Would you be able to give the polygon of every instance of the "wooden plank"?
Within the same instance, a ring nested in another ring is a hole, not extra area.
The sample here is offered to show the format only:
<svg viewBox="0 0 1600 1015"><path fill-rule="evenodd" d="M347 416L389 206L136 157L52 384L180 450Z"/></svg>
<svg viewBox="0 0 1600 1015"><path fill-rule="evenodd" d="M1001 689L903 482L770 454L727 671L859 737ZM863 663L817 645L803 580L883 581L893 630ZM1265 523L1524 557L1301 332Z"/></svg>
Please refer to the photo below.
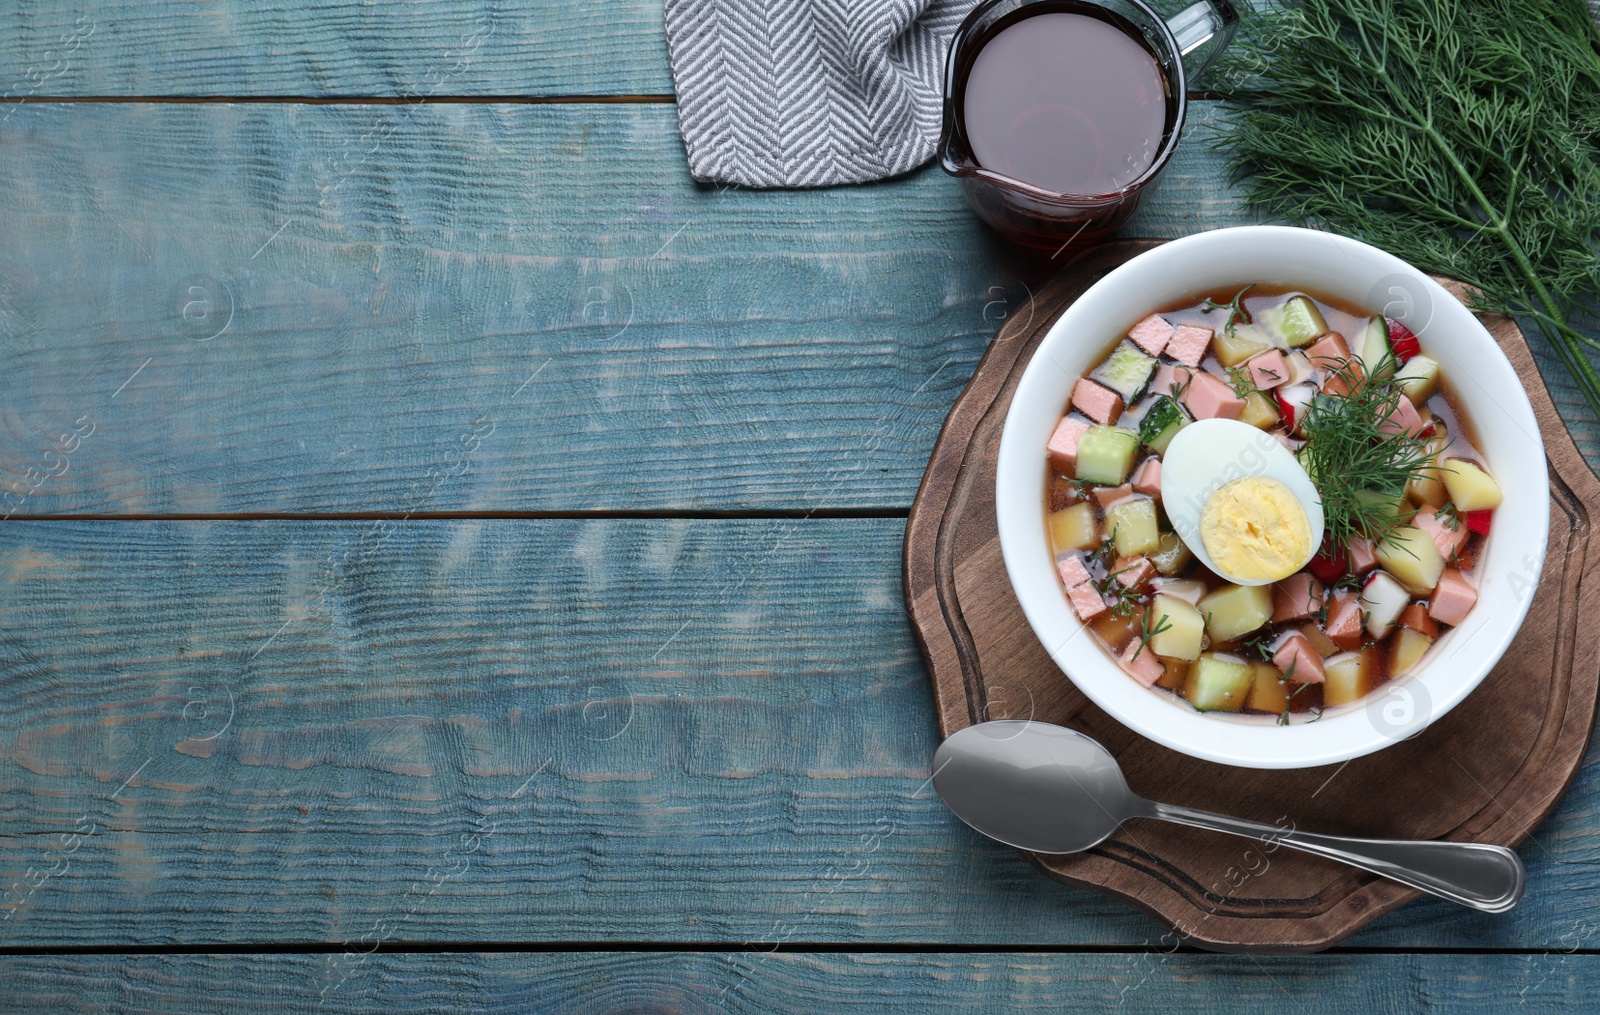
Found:
<svg viewBox="0 0 1600 1015"><path fill-rule="evenodd" d="M1000 320L1027 307L1028 289L1049 270L1009 254L974 221L954 181L934 169L876 186L805 192L718 192L688 182L672 106L272 106L55 104L23 107L1 127L0 305L0 488L16 491L0 513L175 513L907 508L941 422ZM1129 228L1166 237L1238 220L1216 164L1192 144ZM68 454L61 435L93 425L93 435ZM463 441L479 445L460 475Z"/></svg>
<svg viewBox="0 0 1600 1015"><path fill-rule="evenodd" d="M673 92L659 0L610 0L599 18L591 7L547 0L507 4L436 1L379 4L228 0L204 4L107 0L88 6L55 0L37 0L0 9L0 63L11 79L0 78L0 107L36 96L339 96L434 98L442 96L669 95Z"/></svg>
<svg viewBox="0 0 1600 1015"><path fill-rule="evenodd" d="M947 813L926 783L935 740L931 701L900 604L897 520L514 520L414 522L392 531L358 522L15 522L0 529L0 892L0 945L39 947L323 943L339 947L374 933L387 942L816 942L1155 946L1162 932L1143 914L1089 892L1051 884L1008 849L978 837ZM1442 903L1406 906L1353 943L1554 949L1582 920L1600 927L1600 782L1591 763L1549 824L1522 851L1530 870L1529 898L1506 918L1467 913Z"/></svg>
<svg viewBox="0 0 1600 1015"><path fill-rule="evenodd" d="M1155 953L1122 954L834 954L639 952L561 954L487 953L324 955L11 956L0 960L13 1010L57 1012L111 1009L124 1013L202 1010L212 1013L445 1011L610 1013L614 1012L979 1013L1030 1010L1220 1011L1276 1015L1286 1010L1310 1010L1335 1015L1393 1011L1558 1012L1589 1008L1600 973L1600 958L1592 954L1381 955L1339 954L1305 958Z"/></svg>

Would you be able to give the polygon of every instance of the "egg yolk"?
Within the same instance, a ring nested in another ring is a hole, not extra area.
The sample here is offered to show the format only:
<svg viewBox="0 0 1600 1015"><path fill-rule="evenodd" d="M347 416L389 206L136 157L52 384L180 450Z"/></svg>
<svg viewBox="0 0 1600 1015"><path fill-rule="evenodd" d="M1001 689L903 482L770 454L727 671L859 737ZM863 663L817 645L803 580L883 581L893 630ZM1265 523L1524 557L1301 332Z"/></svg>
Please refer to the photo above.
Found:
<svg viewBox="0 0 1600 1015"><path fill-rule="evenodd" d="M1263 477L1245 477L1225 484L1206 501L1199 524L1204 545L1215 566L1228 577L1247 580L1276 581L1290 576L1304 564L1311 552L1310 522L1304 508L1287 486L1276 480Z"/></svg>

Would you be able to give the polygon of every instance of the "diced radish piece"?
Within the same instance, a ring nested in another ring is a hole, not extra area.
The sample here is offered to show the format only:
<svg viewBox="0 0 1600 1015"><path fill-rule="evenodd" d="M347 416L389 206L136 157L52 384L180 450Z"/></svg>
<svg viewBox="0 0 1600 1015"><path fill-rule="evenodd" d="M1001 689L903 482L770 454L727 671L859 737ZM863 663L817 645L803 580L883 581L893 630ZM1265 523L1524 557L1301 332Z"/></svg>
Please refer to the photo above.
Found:
<svg viewBox="0 0 1600 1015"><path fill-rule="evenodd" d="M1091 576L1083 562L1082 558L1076 555L1070 555L1059 559L1057 563L1058 571L1065 589L1070 590L1091 581Z"/></svg>
<svg viewBox="0 0 1600 1015"><path fill-rule="evenodd" d="M1349 572L1349 563L1347 555L1343 549L1325 542L1318 553L1312 559L1307 566L1311 574L1324 583L1335 582Z"/></svg>
<svg viewBox="0 0 1600 1015"><path fill-rule="evenodd" d="M1122 413L1123 401L1119 394L1087 378L1081 378L1076 382L1071 399L1071 405L1096 422L1105 425L1112 425Z"/></svg>
<svg viewBox="0 0 1600 1015"><path fill-rule="evenodd" d="M1476 603L1476 592L1459 569L1446 567L1432 595L1429 606L1429 614L1439 622L1458 626Z"/></svg>
<svg viewBox="0 0 1600 1015"><path fill-rule="evenodd" d="M1299 572L1273 585L1273 623L1279 623L1307 618L1317 613L1321 608L1325 594L1323 584L1308 572Z"/></svg>
<svg viewBox="0 0 1600 1015"><path fill-rule="evenodd" d="M1274 388L1274 396L1285 423L1291 430L1296 430L1303 423L1305 411L1317 393L1317 388L1312 383L1299 383Z"/></svg>
<svg viewBox="0 0 1600 1015"><path fill-rule="evenodd" d="M1493 509L1484 509L1475 511L1467 511L1462 516L1468 530L1481 535L1488 535L1491 525Z"/></svg>
<svg viewBox="0 0 1600 1015"><path fill-rule="evenodd" d="M1360 603L1366 615L1366 628L1374 638L1379 639L1386 637L1406 607L1410 604L1411 596L1397 581L1385 572L1380 570L1374 573L1363 588Z"/></svg>
<svg viewBox="0 0 1600 1015"><path fill-rule="evenodd" d="M1321 683L1325 677L1322 657L1303 633L1291 632L1279 641L1273 653L1272 662L1288 679L1301 683Z"/></svg>
<svg viewBox="0 0 1600 1015"><path fill-rule="evenodd" d="M1173 334L1169 337L1165 351L1166 355L1179 362L1191 367L1198 367L1205 355L1214 336L1214 332L1210 329L1189 325L1183 325L1176 328Z"/></svg>
<svg viewBox="0 0 1600 1015"><path fill-rule="evenodd" d="M1047 445L1047 452L1051 465L1063 474L1070 476L1075 474L1078 441L1082 434L1088 430L1091 424L1085 420L1066 417L1058 425Z"/></svg>
<svg viewBox="0 0 1600 1015"><path fill-rule="evenodd" d="M1420 353L1420 342L1412 331L1402 322L1396 319L1389 319L1387 323L1390 340L1391 350L1398 363L1403 366L1413 357Z"/></svg>

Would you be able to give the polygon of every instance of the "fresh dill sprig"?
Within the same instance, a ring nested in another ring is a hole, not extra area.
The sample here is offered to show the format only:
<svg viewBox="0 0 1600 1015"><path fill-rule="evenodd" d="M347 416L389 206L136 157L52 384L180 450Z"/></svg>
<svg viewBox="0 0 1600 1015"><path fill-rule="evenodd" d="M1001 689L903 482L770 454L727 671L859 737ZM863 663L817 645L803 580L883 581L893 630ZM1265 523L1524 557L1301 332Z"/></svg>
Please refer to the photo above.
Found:
<svg viewBox="0 0 1600 1015"><path fill-rule="evenodd" d="M1222 329L1230 337L1235 335L1237 321L1250 322L1249 314L1243 308L1241 301L1246 292L1255 287L1253 282L1237 292L1228 303L1219 303L1207 297L1203 299L1200 310L1204 313L1209 313L1214 310L1228 310L1228 316Z"/></svg>
<svg viewBox="0 0 1600 1015"><path fill-rule="evenodd" d="M1165 612L1154 627L1150 627L1150 617L1153 610L1147 608L1140 619L1140 642L1129 662L1136 661L1140 654L1149 643L1153 637L1170 629L1171 625L1171 619Z"/></svg>
<svg viewBox="0 0 1600 1015"><path fill-rule="evenodd" d="M1238 396L1243 398L1258 390L1257 386L1249 369L1243 366L1237 366L1225 369L1229 385Z"/></svg>
<svg viewBox="0 0 1600 1015"><path fill-rule="evenodd" d="M1410 475L1432 460L1429 442L1404 432L1384 431L1383 424L1397 409L1402 395L1391 370L1378 369L1368 376L1349 366L1339 374L1349 389L1348 395L1318 394L1310 402L1302 428L1307 443L1298 452L1299 460L1315 484L1322 501L1325 535L1332 545L1343 548L1358 536L1380 542L1402 523L1399 504Z"/></svg>
<svg viewBox="0 0 1600 1015"><path fill-rule="evenodd" d="M1259 211L1361 238L1428 271L1457 277L1471 286L1473 309L1516 314L1535 323L1600 418L1600 374L1589 355L1600 343L1572 323L1600 306L1600 36L1581 0L1291 0L1245 17L1240 38L1208 78L1234 105L1230 123L1215 144L1244 183L1246 203Z"/></svg>

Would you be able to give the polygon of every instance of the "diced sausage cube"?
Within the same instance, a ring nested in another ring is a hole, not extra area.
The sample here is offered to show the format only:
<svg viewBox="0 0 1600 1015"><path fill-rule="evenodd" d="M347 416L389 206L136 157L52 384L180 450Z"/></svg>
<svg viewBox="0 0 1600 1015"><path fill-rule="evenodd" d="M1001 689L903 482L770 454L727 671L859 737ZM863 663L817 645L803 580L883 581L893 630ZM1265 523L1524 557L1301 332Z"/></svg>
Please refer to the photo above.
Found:
<svg viewBox="0 0 1600 1015"><path fill-rule="evenodd" d="M1133 496L1133 488L1127 483L1114 487L1095 487L1092 491L1092 496L1103 510L1120 501Z"/></svg>
<svg viewBox="0 0 1600 1015"><path fill-rule="evenodd" d="M1174 326L1158 315L1152 314L1135 325L1128 333L1128 337L1145 352L1152 357L1160 356L1175 330Z"/></svg>
<svg viewBox="0 0 1600 1015"><path fill-rule="evenodd" d="M1285 638L1273 654L1273 664L1289 679L1301 683L1317 683L1325 681L1325 671L1322 658L1304 634L1295 631Z"/></svg>
<svg viewBox="0 0 1600 1015"><path fill-rule="evenodd" d="M1123 400L1119 394L1087 378L1081 378L1076 382L1071 399L1072 406L1096 422L1105 425L1112 425L1119 418L1123 408Z"/></svg>
<svg viewBox="0 0 1600 1015"><path fill-rule="evenodd" d="M1330 374L1346 371L1358 377L1364 376L1360 361L1351 356L1347 342L1342 335L1336 332L1330 332L1307 348L1306 354L1312 365Z"/></svg>
<svg viewBox="0 0 1600 1015"><path fill-rule="evenodd" d="M1469 538L1470 532L1460 519L1452 519L1455 525L1454 529L1432 509L1424 508L1413 517L1412 524L1426 533L1438 548L1441 555L1448 561L1458 554Z"/></svg>
<svg viewBox="0 0 1600 1015"><path fill-rule="evenodd" d="M1116 559L1112 568L1118 582L1128 589L1145 587L1155 575L1155 566L1144 556L1128 557L1122 556Z"/></svg>
<svg viewBox="0 0 1600 1015"><path fill-rule="evenodd" d="M1069 590L1091 581L1091 576L1083 562L1082 558L1076 555L1070 555L1059 559L1057 563L1058 572L1063 583L1063 587Z"/></svg>
<svg viewBox="0 0 1600 1015"><path fill-rule="evenodd" d="M1061 473L1070 476L1075 475L1077 449L1079 437L1092 425L1087 421L1066 416L1057 427L1047 445L1047 452L1051 465Z"/></svg>
<svg viewBox="0 0 1600 1015"><path fill-rule="evenodd" d="M1439 631L1437 622L1428 614L1426 606L1420 603L1412 603L1403 610L1398 620L1399 626L1412 629L1430 638L1437 638Z"/></svg>
<svg viewBox="0 0 1600 1015"><path fill-rule="evenodd" d="M1194 376L1183 397L1184 402L1196 419L1222 418L1237 419L1242 413L1245 403L1224 381L1209 373L1201 372Z"/></svg>
<svg viewBox="0 0 1600 1015"><path fill-rule="evenodd" d="M1325 592L1323 585L1312 575L1306 572L1300 572L1273 585L1274 622L1279 623L1307 618L1316 615L1320 610L1324 600Z"/></svg>
<svg viewBox="0 0 1600 1015"><path fill-rule="evenodd" d="M1165 668L1147 644L1142 646L1141 639L1136 637L1131 639L1118 662L1127 673L1146 687L1151 686L1164 675Z"/></svg>
<svg viewBox="0 0 1600 1015"><path fill-rule="evenodd" d="M1349 541L1347 557L1350 572L1354 574L1363 574L1376 568L1378 564L1375 548L1371 540L1361 537L1355 537Z"/></svg>
<svg viewBox="0 0 1600 1015"><path fill-rule="evenodd" d="M1347 651L1360 647L1364 629L1361 606L1357 597L1352 593L1340 593L1335 595L1329 609L1328 619L1324 628L1326 635L1336 644Z"/></svg>
<svg viewBox="0 0 1600 1015"><path fill-rule="evenodd" d="M1160 459L1156 457L1149 457L1141 465L1132 477L1132 489L1137 492L1155 498L1159 498L1160 494L1161 471L1162 467Z"/></svg>
<svg viewBox="0 0 1600 1015"><path fill-rule="evenodd" d="M1395 410L1379 424L1379 431L1390 434L1405 433L1412 436L1420 434L1428 425L1421 417L1415 406L1403 393L1398 399Z"/></svg>
<svg viewBox="0 0 1600 1015"><path fill-rule="evenodd" d="M1068 597L1081 620L1089 621L1107 609L1107 605L1101 595L1090 582L1072 587L1068 592Z"/></svg>
<svg viewBox="0 0 1600 1015"><path fill-rule="evenodd" d="M1268 391L1289 381L1290 373L1285 357L1279 350L1271 350L1253 357L1246 364L1253 384L1257 389Z"/></svg>
<svg viewBox="0 0 1600 1015"><path fill-rule="evenodd" d="M1439 622L1452 625L1459 625L1476 603L1476 591L1458 568L1446 568L1442 575L1429 603L1429 615Z"/></svg>
<svg viewBox="0 0 1600 1015"><path fill-rule="evenodd" d="M1190 367L1198 367L1205 355L1214 336L1214 332L1210 329L1189 325L1183 325L1177 327L1168 340L1165 352L1171 358Z"/></svg>

